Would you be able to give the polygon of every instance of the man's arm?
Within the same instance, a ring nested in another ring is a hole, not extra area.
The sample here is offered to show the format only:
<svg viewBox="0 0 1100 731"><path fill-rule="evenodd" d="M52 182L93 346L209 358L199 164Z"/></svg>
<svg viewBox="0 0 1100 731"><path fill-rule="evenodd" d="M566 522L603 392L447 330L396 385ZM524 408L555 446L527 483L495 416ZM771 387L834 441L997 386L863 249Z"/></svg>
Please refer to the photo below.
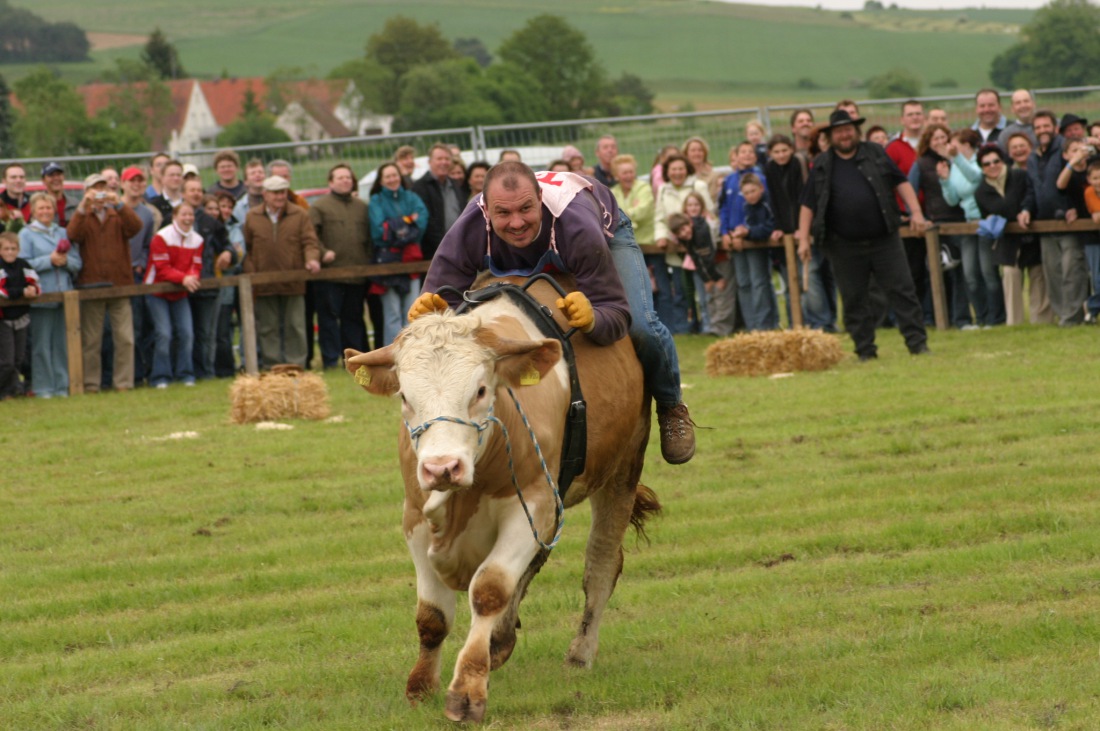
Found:
<svg viewBox="0 0 1100 731"><path fill-rule="evenodd" d="M896 192L906 205L910 212L910 225L914 230L922 232L927 229L929 224L923 215L919 201L915 191L910 183L907 181L898 185L895 189Z"/></svg>

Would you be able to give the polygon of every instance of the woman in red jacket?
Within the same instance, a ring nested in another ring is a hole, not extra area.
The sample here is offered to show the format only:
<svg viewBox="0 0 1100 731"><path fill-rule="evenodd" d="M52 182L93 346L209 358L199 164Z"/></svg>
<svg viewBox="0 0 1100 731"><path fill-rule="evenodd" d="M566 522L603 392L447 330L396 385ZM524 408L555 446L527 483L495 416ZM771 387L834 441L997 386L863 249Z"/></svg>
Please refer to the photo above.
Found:
<svg viewBox="0 0 1100 731"><path fill-rule="evenodd" d="M202 266L203 239L192 229L195 217L192 206L182 202L174 211L172 223L158 231L152 239L145 283L174 283L182 286L183 290L145 296L154 327L154 353L150 383L158 389L167 388L169 382L175 380L192 387L195 381L192 358L193 330L188 294L198 289ZM177 341L175 364L171 359L171 346L174 335Z"/></svg>

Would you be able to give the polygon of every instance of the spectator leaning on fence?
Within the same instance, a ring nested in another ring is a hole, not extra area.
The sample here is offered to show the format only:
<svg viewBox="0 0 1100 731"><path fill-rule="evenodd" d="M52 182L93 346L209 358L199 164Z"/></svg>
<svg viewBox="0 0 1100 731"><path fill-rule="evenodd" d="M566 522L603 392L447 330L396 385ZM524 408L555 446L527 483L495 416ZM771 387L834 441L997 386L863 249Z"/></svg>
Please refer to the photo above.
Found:
<svg viewBox="0 0 1100 731"><path fill-rule="evenodd" d="M798 253L803 262L811 259L811 231L815 246L822 246L832 266L843 301L846 327L855 344L857 354L862 361L877 358L875 339L876 318L867 295L871 273L888 296L909 352L915 355L929 352L920 303L917 299L899 236L900 214L896 205L895 192L900 194L909 209L911 226L919 233L928 228L919 203L905 176L877 145L860 141L858 126L864 122L863 118L852 119L846 111L838 110L831 113L828 131L831 148L816 158L801 200Z"/></svg>
<svg viewBox="0 0 1100 731"><path fill-rule="evenodd" d="M154 326L155 346L149 384L163 390L173 381L192 387L195 382L193 351L193 328L192 311L187 299L198 290L203 263L203 238L194 231L195 208L186 200L178 206L172 223L158 231L151 242L150 257L145 283L172 283L180 285L184 290L152 294L147 296L150 315ZM173 341L175 345L174 358L172 354Z"/></svg>
<svg viewBox="0 0 1100 731"><path fill-rule="evenodd" d="M30 202L32 220L19 232L20 256L28 261L38 274L42 293L59 293L71 290L83 263L78 248L71 245L66 230L55 223L56 204L51 196L45 193L36 193ZM62 303L33 303L31 310L31 356L32 390L39 398L67 397L69 387L65 317Z"/></svg>
<svg viewBox="0 0 1100 731"><path fill-rule="evenodd" d="M263 204L250 210L243 225L246 252L244 273L282 272L306 270L315 274L320 271L320 247L307 211L287 200L289 182L279 176L271 176L264 181ZM255 315L262 367L268 369L277 364L288 363L305 367L306 359L305 281L254 285L255 301Z"/></svg>
<svg viewBox="0 0 1100 731"><path fill-rule="evenodd" d="M142 222L132 209L106 189L106 181L97 173L87 177L84 182L85 194L67 228L70 241L80 246L83 267L77 279L77 287L104 286L120 287L132 284L132 271L129 240L142 229ZM100 388L102 361L101 351L105 318L109 316L113 343L113 386L118 391L132 390L134 383L134 343L131 306L128 297L82 300L80 308L85 393L97 393Z"/></svg>
<svg viewBox="0 0 1100 731"><path fill-rule="evenodd" d="M371 264L371 248L370 223L367 203L354 195L356 177L350 165L340 163L331 168L328 175L329 193L316 200L308 211L321 247L321 262L323 267L347 267ZM313 283L314 307L317 314L323 368L339 367L344 349L351 348L361 352L369 349L364 321L364 303L367 289L365 276L341 280L319 280ZM400 174L395 164L390 165L400 179Z"/></svg>

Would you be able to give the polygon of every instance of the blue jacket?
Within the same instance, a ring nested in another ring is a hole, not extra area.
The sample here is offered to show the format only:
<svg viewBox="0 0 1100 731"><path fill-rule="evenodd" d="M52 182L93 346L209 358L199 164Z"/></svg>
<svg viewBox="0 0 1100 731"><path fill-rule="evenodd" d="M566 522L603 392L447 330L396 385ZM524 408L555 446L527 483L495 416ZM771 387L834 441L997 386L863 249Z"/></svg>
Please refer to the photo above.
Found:
<svg viewBox="0 0 1100 731"><path fill-rule="evenodd" d="M975 221L982 217L975 199L975 192L983 177L975 155L975 159L968 159L959 152L952 161L950 172L947 181L941 181L941 187L944 199L950 205L961 205L967 221Z"/></svg>
<svg viewBox="0 0 1100 731"><path fill-rule="evenodd" d="M757 166L747 170L735 170L727 176L723 184L719 199L719 219L720 225L719 234L723 235L731 231L744 220L744 215L741 209L745 201L740 194L740 179L743 174L749 172L756 174L767 192L767 185L764 171Z"/></svg>
<svg viewBox="0 0 1100 731"><path fill-rule="evenodd" d="M740 223L748 228L747 241L767 241L775 229L775 218L766 195L755 204L749 204L742 199L743 219Z"/></svg>
<svg viewBox="0 0 1100 731"><path fill-rule="evenodd" d="M46 231L36 223L22 228L19 233L20 247L20 257L26 260L39 275L43 294L62 292L73 289L75 279L83 265L78 246L74 244L68 252L65 267L55 267L50 260L50 256L56 249L60 241L69 239L66 229L52 223ZM59 307L60 303L33 304L34 307Z"/></svg>
<svg viewBox="0 0 1100 731"><path fill-rule="evenodd" d="M428 225L429 217L428 209L419 195L403 187L393 191L383 187L369 199L368 210L372 238L377 248L386 245L383 241L383 224L387 219L400 217L414 213L418 215L416 222L420 230L420 237L417 242L422 241Z"/></svg>

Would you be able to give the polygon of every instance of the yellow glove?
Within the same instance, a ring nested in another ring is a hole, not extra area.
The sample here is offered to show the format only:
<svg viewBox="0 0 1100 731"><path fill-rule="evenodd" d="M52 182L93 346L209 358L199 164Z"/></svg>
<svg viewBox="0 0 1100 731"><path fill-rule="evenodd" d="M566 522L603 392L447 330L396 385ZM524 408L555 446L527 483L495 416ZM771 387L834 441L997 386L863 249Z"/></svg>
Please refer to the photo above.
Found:
<svg viewBox="0 0 1100 731"><path fill-rule="evenodd" d="M563 298L556 299L556 305L567 319L570 326L577 328L586 333L592 332L595 324L593 308L586 295L579 291L572 291Z"/></svg>
<svg viewBox="0 0 1100 731"><path fill-rule="evenodd" d="M446 301L438 295L433 293L426 292L420 294L409 310L407 318L410 322L423 315L438 311L443 311L448 309L448 305Z"/></svg>

